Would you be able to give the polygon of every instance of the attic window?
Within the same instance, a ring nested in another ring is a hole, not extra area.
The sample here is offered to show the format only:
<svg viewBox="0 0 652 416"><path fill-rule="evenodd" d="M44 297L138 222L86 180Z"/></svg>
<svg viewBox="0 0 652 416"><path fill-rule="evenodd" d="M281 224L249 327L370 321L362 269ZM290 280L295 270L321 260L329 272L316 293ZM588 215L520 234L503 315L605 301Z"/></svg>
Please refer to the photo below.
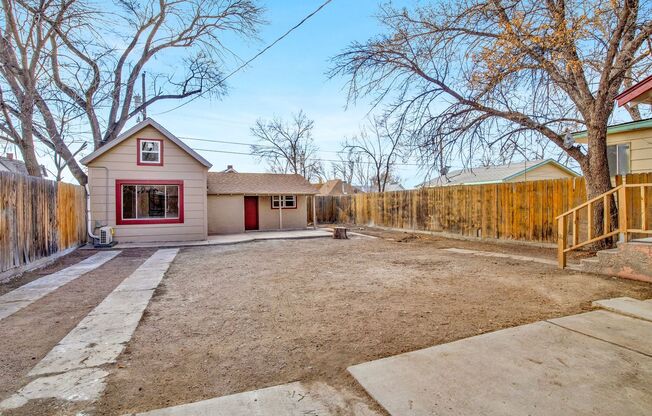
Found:
<svg viewBox="0 0 652 416"><path fill-rule="evenodd" d="M279 207L285 209L293 209L297 207L296 203L296 199L295 195L281 195L279 196L272 196L272 209L279 209Z"/></svg>
<svg viewBox="0 0 652 416"><path fill-rule="evenodd" d="M144 165L163 166L163 141L156 139L141 139L139 138L137 142L138 148L138 156L137 165Z"/></svg>

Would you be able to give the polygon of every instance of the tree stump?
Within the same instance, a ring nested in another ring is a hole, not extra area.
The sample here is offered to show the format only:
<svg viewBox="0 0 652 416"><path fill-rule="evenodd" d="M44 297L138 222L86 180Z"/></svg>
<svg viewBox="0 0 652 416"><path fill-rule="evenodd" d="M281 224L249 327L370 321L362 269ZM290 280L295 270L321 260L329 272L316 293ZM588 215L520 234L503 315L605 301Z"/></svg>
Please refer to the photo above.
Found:
<svg viewBox="0 0 652 416"><path fill-rule="evenodd" d="M336 239L348 239L347 232L347 228L343 227L335 227L333 233L333 238Z"/></svg>

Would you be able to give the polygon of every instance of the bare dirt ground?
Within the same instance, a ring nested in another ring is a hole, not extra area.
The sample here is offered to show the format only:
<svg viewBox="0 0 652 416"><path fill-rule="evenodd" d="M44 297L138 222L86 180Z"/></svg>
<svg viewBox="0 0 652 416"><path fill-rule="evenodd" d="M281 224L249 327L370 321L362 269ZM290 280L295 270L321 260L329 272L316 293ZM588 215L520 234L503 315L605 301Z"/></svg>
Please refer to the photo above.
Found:
<svg viewBox="0 0 652 416"><path fill-rule="evenodd" d="M5 399L31 380L26 375L44 356L126 277L153 253L152 249L122 250L120 255L94 270L61 287L55 291L14 314L0 321L0 400ZM96 252L92 250L77 250L44 269L25 274L19 279L23 284L76 263ZM34 415L39 414L55 414L56 404L51 401L34 402L12 414ZM0 286L1 293L8 291L17 285L17 281Z"/></svg>
<svg viewBox="0 0 652 416"><path fill-rule="evenodd" d="M346 371L347 366L504 328L588 310L592 300L621 296L643 299L652 297L652 285L643 283L561 270L544 265L504 259L461 255L439 250L445 246L554 257L554 250L528 247L460 241L403 233L372 231L383 238L358 237L350 240L321 239L259 242L234 245L182 249L164 278L125 352L111 369L107 389L96 409L101 414L115 415L164 407L295 381L321 381L356 394L360 400L375 406Z"/></svg>

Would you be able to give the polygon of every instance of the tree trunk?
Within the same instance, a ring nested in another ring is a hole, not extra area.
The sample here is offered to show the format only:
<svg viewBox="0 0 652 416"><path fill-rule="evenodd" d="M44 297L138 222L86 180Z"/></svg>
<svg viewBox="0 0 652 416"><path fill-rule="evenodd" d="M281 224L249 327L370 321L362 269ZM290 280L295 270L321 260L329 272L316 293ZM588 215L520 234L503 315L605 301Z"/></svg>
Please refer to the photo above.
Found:
<svg viewBox="0 0 652 416"><path fill-rule="evenodd" d="M588 152L587 158L582 168L585 177L587 200L596 197L612 189L611 177L609 171L607 155L607 123L605 119L605 123L598 123L598 126L587 126ZM596 237L611 230L604 230L604 215L611 215L611 224L617 224L617 218L614 218L615 210L615 204L613 198L610 205L611 207L611 212L605 213L604 205L600 203L593 204L593 219L592 224L586 225L592 228L592 236ZM611 241L605 240L596 243L596 249L601 249L611 246Z"/></svg>
<svg viewBox="0 0 652 416"><path fill-rule="evenodd" d="M41 177L42 175L41 169L37 158L35 152L33 133L33 103L31 100L23 99L20 104L21 115L20 116L22 136L18 144L28 173L31 176Z"/></svg>

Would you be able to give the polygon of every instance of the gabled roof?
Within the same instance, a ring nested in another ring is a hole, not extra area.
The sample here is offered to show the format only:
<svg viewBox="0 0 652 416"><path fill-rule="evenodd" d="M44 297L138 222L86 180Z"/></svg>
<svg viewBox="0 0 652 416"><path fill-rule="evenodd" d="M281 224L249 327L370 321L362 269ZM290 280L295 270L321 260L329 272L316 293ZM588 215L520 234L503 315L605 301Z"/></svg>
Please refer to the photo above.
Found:
<svg viewBox="0 0 652 416"><path fill-rule="evenodd" d="M296 174L251 173L219 172L208 172L207 180L208 194L218 195L233 194L262 195L299 194L309 195L318 194L317 189L306 180L303 176Z"/></svg>
<svg viewBox="0 0 652 416"><path fill-rule="evenodd" d="M619 133L630 132L645 129L652 128L652 118L622 123L608 126L607 131L607 135ZM572 133L573 139L583 139L587 137L587 131L585 130Z"/></svg>
<svg viewBox="0 0 652 416"><path fill-rule="evenodd" d="M101 155L105 153L125 140L144 128L150 126L157 130L168 139L173 142L181 148L200 163L208 168L209 168L213 165L205 159L181 140L151 118L146 118L118 136L117 138L104 145L80 160L82 164L86 165Z"/></svg>
<svg viewBox="0 0 652 416"><path fill-rule="evenodd" d="M515 162L509 164L451 171L444 177L439 177L424 183L421 185L426 187L439 186L446 186L472 184L476 184L499 183L507 181L547 164L551 164L573 176L579 176L577 173L552 159L538 160Z"/></svg>
<svg viewBox="0 0 652 416"><path fill-rule="evenodd" d="M619 107L621 107L628 103L641 103L652 104L652 74L641 81L620 93L616 98Z"/></svg>
<svg viewBox="0 0 652 416"><path fill-rule="evenodd" d="M314 185L319 189L319 195L342 195L353 194L362 192L361 190L340 179L332 179L323 183Z"/></svg>
<svg viewBox="0 0 652 416"><path fill-rule="evenodd" d="M23 175L28 175L27 169L23 161L15 159L8 159L10 158L0 156L0 171L6 171Z"/></svg>

